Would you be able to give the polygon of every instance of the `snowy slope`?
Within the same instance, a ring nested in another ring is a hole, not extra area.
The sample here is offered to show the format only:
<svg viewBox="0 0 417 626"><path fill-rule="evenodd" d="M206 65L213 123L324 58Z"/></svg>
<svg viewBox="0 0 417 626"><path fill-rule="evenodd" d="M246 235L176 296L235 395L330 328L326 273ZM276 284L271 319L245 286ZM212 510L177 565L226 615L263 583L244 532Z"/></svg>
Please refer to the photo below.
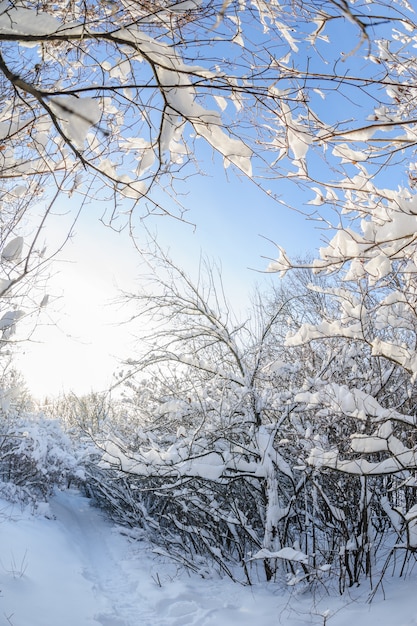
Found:
<svg viewBox="0 0 417 626"><path fill-rule="evenodd" d="M74 492L56 494L49 507L49 519L42 516L34 517L3 502L1 508L0 559L0 626L270 626L280 624L292 626L314 625L347 626L353 623L357 626L417 626L417 598L415 592L417 573L404 580L387 579L385 602L380 595L370 607L366 602L368 590L355 589L355 597L332 598L322 592L320 601L314 601L310 594L290 595L276 584L243 587L224 579L205 580L182 571L153 554L145 542L132 541L115 530L85 498Z"/></svg>

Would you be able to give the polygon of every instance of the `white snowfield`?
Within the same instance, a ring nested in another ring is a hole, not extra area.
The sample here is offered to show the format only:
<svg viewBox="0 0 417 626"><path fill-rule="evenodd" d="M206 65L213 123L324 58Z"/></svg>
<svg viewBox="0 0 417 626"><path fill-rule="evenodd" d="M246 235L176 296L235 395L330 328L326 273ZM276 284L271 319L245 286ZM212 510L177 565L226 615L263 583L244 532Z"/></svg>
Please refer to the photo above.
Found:
<svg viewBox="0 0 417 626"><path fill-rule="evenodd" d="M32 516L5 502L1 502L0 563L0 626L253 626L302 625L357 626L417 626L416 571L404 579L387 579L384 586L386 600L379 594L371 605L365 603L370 589L365 585L342 597L331 597L319 588L314 598L309 591L303 594L288 591L278 583L262 584L246 587L233 583L228 579L213 578L206 580L182 570L152 553L152 548L144 541L133 541L113 527L87 499L72 491L57 494L42 515Z"/></svg>

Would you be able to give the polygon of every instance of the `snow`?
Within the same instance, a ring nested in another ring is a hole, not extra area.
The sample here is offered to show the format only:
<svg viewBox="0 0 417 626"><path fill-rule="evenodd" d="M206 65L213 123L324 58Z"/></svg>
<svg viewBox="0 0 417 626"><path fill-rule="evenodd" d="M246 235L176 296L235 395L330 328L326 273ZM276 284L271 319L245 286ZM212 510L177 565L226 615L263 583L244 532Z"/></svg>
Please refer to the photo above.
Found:
<svg viewBox="0 0 417 626"><path fill-rule="evenodd" d="M277 246L280 253L278 259L273 261L269 264L267 268L267 272L276 272L280 274L281 278L283 278L288 270L291 268L291 264L284 250L279 246Z"/></svg>
<svg viewBox="0 0 417 626"><path fill-rule="evenodd" d="M347 145L349 144L343 143L333 149L333 154L336 156L341 158L341 163L346 163L355 162L366 161L368 157L367 153L362 151L354 150Z"/></svg>
<svg viewBox="0 0 417 626"><path fill-rule="evenodd" d="M417 461L417 452L413 449L409 449L402 445L400 441L394 437L387 443L388 449L394 456L385 459L380 461L371 462L364 458L349 460L343 460L339 458L338 450L334 448L330 450L324 450L319 447L313 448L310 452L308 462L312 467L321 468L325 467L334 469L343 473L360 476L379 476L399 473L404 470L412 470L416 467ZM362 447L367 453L381 451L382 448L380 444L376 445L377 438L368 437L364 440L367 445ZM355 445L355 451L361 451L360 445ZM359 441L356 437L353 441L358 442Z"/></svg>
<svg viewBox="0 0 417 626"><path fill-rule="evenodd" d="M25 35L46 35L57 31L60 25L59 21L52 16L46 13L38 13L30 9L10 7L7 2L0 2L0 30L1 34L6 35L10 34L15 35L18 33Z"/></svg>
<svg viewBox="0 0 417 626"><path fill-rule="evenodd" d="M416 425L416 420L415 416L402 414L393 409L387 409L380 405L376 398L369 394L359 389L353 387L349 388L345 385L339 385L336 383L330 383L323 386L319 391L315 392L303 391L296 394L295 399L296 402L305 402L311 408L318 406L323 403L330 407L332 411L340 413L366 421L369 417L373 417L373 422L383 423L390 420L394 420L405 424Z"/></svg>
<svg viewBox="0 0 417 626"><path fill-rule="evenodd" d="M49 104L51 109L63 126L66 135L74 144L78 149L83 149L85 140L91 127L95 125L99 122L101 115L101 110L97 102L92 98L77 98L73 96L56 96L50 99Z"/></svg>
<svg viewBox="0 0 417 626"><path fill-rule="evenodd" d="M9 261L15 261L20 259L22 253L24 242L23 237L17 237L12 240L6 244L1 253L2 260Z"/></svg>
<svg viewBox="0 0 417 626"><path fill-rule="evenodd" d="M24 315L24 311L18 310L13 311L9 311L3 314L3 315L0 319L0 330L4 331L7 328L9 332L9 336L14 333L15 323Z"/></svg>
<svg viewBox="0 0 417 626"><path fill-rule="evenodd" d="M257 559L272 558L285 559L291 561L300 562L308 564L308 556L300 551L287 547L282 549L275 552L271 552L264 548L257 552L252 558L253 560Z"/></svg>
<svg viewBox="0 0 417 626"><path fill-rule="evenodd" d="M290 626L321 625L326 614L330 626L366 626L376 623L380 626L390 626L394 623L404 626L415 626L417 619L414 597L416 573L398 579L387 577L384 582L384 596L377 594L372 604L367 604L370 590L365 584L342 596L316 591L315 595L288 590L278 583L264 583L246 587L227 579L204 579L194 574L183 571L155 552L144 539L132 539L133 531L123 533L107 521L101 512L94 508L86 498L72 490L58 493L34 515L1 501L0 568L0 624L16 626L105 626L252 626L257 623L267 626L282 624ZM273 556L281 558L288 556L295 562L304 560L301 552L288 548Z"/></svg>
<svg viewBox="0 0 417 626"><path fill-rule="evenodd" d="M134 454L128 455L124 452L123 447L120 442L109 440L103 444L104 453L101 462L103 467L114 466L119 468L124 472L139 476L152 476L199 477L212 481L218 480L230 470L234 473L239 471L243 473L252 474L258 477L267 475L268 467L263 463L258 463L235 456L228 457L222 452L203 452L189 458L189 450L186 440L181 440L166 449L162 448L152 448L148 450L140 450ZM274 452L274 460L283 472L291 476L291 471L287 464L281 459L278 453Z"/></svg>

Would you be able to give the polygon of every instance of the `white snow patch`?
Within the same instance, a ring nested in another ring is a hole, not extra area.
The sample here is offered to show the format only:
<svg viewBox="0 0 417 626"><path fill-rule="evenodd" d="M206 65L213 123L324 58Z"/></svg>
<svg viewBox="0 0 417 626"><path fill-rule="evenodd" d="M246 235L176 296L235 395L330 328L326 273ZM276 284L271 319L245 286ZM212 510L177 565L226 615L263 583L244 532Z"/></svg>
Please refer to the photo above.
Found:
<svg viewBox="0 0 417 626"><path fill-rule="evenodd" d="M384 583L384 602L379 595L370 606L366 601L370 590L365 584L349 591L348 597L317 594L314 599L309 593L301 595L287 593L279 583L255 583L249 588L226 579L204 579L194 574L181 571L167 559L154 554L145 540L136 541L115 529L87 499L72 491L57 494L44 509L49 518L35 517L1 500L0 505L1 528L0 539L0 580L1 596L0 623L16 626L224 626L275 626L280 623L290 626L313 626L323 622L323 615L328 617L332 626L343 626L353 623L357 626L391 626L395 623L404 626L416 626L415 596L416 575L398 579L388 576ZM264 553L263 557L288 558L295 562L303 562L307 555L292 548L284 548L276 553ZM413 538L415 513L410 509L407 519Z"/></svg>

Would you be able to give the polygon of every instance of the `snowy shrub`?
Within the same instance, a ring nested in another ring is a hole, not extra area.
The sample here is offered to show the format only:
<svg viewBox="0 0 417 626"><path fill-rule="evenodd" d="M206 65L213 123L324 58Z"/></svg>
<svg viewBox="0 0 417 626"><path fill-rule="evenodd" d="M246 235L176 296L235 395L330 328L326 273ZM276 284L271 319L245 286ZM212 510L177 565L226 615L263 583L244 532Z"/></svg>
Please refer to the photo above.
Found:
<svg viewBox="0 0 417 626"><path fill-rule="evenodd" d="M69 437L64 433L59 421L46 419L42 414L33 414L19 417L12 421L4 420L0 426L0 493L6 497L14 494L19 499L46 500L52 493L55 487L66 487L72 482L79 484L83 479L83 472Z"/></svg>
<svg viewBox="0 0 417 626"><path fill-rule="evenodd" d="M368 211L361 223L362 235L356 236L362 247L353 246L347 256L345 247L352 237L348 229L340 231L328 247L321 250L323 263L317 262L316 267L333 269L347 265L347 272L339 272L340 284L327 293L334 303L330 315L323 314L315 323L305 322L287 334L286 345L290 348L333 345L333 352L327 363L294 397L309 424L309 434L305 449L305 462L315 489L307 500L314 509L312 517L317 545L333 550L335 563L339 558L340 588L357 583L363 575L374 580L380 576L376 570L381 549L405 550L407 558L416 551L414 512L417 464L416 409L416 344L417 330L415 272L415 237L409 238L406 227L415 219L407 214L413 211L415 199L401 190L388 195L386 190L374 190L382 203L375 215ZM382 275L376 273L382 248L393 260L384 264ZM369 194L357 191L358 209L369 201ZM326 536L326 543L317 539L317 528Z"/></svg>
<svg viewBox="0 0 417 626"><path fill-rule="evenodd" d="M79 396L72 392L60 396L48 405L46 409L47 415L54 419L58 416L66 431L72 436L78 438L88 438L103 429L108 421L115 423L118 413L118 408L117 403L110 398L109 394L94 392L85 395Z"/></svg>
<svg viewBox="0 0 417 626"><path fill-rule="evenodd" d="M210 567L248 584L263 577L269 580L285 579L290 584L337 583L340 592L366 578L377 583L381 574L380 554L401 549L412 555L416 548L415 475L417 468L415 409L417 401L412 377L402 365L375 351L370 343L355 335L360 327L348 315L356 316L366 305L366 332L374 332L380 341L394 341L399 329L377 324L381 302L378 293L367 292L363 301L358 285L319 281L305 271L274 292L272 298L260 298L254 313L256 324L233 322L229 308L211 304L190 283L182 284L183 274L162 285L162 293L139 297L139 306L160 324L149 339L151 348L129 366L141 375L127 380L124 421L116 418L106 422L106 429L95 434L101 461L90 463L88 487L95 498L119 523L143 529L162 552L205 576ZM343 313L343 323L337 327L335 320ZM385 286L383 308L387 307Z"/></svg>
<svg viewBox="0 0 417 626"><path fill-rule="evenodd" d="M107 434L96 438L102 452L100 467L90 467L89 487L97 500L120 522L144 528L165 553L199 572L203 563L211 563L221 572L249 583L261 577L271 580L282 574L294 577L301 562L282 556L285 549L297 550L308 534L305 501L305 473L298 466L305 461L305 446L292 413L298 405L292 406L295 392L324 357L306 348L283 350L283 343L287 324L284 320L291 314L297 318L291 303L295 302L294 291L279 293L280 299L267 308L261 300L255 310L256 324L235 322L227 305L221 306L220 296L211 300L202 292L221 294L209 270L207 285L201 280L198 288L164 257L163 268L173 280L159 282L160 292L138 297L138 308L157 325L156 333L148 335L152 348L129 366L143 375L137 382L129 377L128 394L130 419L127 428L118 423ZM302 564L310 578L328 563L318 550L315 555ZM304 358L303 369L292 357Z"/></svg>
<svg viewBox="0 0 417 626"><path fill-rule="evenodd" d="M137 454L123 457L122 466L118 471L112 452L120 457L120 450L109 446L100 471L96 469L93 480L88 481L94 496L119 523L143 528L155 543L174 559L201 573L207 572L208 563L233 578L235 574L232 567L238 564L245 571L246 581L251 582L246 558L253 550L257 551L261 548L263 539L262 502L263 495L258 480L253 476L254 468L250 469L247 461L248 475L243 478L235 466L226 467L220 459L220 454L213 451L207 454L200 449L200 454L190 455L188 447L189 442L185 441L174 451L174 446L170 446L171 460L158 463L155 457L159 453L155 445L152 454L155 459L151 462ZM195 442L194 451L204 442ZM161 456L168 451L160 448Z"/></svg>

